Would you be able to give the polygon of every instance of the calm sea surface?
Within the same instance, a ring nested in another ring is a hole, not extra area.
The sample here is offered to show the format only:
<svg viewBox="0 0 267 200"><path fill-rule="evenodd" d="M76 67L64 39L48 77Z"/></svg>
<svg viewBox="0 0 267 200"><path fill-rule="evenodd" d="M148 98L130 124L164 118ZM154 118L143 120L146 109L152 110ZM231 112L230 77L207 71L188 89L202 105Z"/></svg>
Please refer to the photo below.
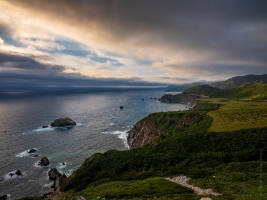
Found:
<svg viewBox="0 0 267 200"><path fill-rule="evenodd" d="M126 150L127 146L126 139L127 133L134 124L151 113L164 111L185 110L187 105L179 104L171 104L161 103L157 101L165 92L158 90L140 90L132 91L120 90L122 91L104 92L98 92L94 91L81 93L63 94L58 94L57 92L44 94L19 93L15 92L11 93L0 93L0 194L9 194L11 199L16 199L27 196L37 196L50 190L51 182L48 180L47 173L50 168L57 167L60 171L69 175L81 165L85 159L97 152L104 152L111 149ZM73 119L77 124L74 128L40 128L45 125L49 125L54 119L67 116ZM50 165L45 167L40 167L35 164L45 155L50 161ZM18 169L22 171L22 176L14 176L10 177L9 173L16 171ZM28 154L27 151L32 148L39 150L33 154ZM122 109L118 108L121 106L125 107ZM33 157L33 155L38 155L38 157ZM63 161L66 165L62 165Z"/></svg>

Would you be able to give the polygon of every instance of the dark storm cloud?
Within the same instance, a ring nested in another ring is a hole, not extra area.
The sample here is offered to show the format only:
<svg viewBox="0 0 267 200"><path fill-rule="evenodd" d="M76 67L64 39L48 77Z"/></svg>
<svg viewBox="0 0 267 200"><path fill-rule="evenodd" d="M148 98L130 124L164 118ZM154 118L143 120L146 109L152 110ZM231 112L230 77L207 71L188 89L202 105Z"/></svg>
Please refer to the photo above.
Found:
<svg viewBox="0 0 267 200"><path fill-rule="evenodd" d="M48 1L44 0L15 0L7 2L24 11L32 18L37 17L40 21L44 20L44 26L48 24L56 28L61 27L54 32L63 37L69 37L78 43L93 47L97 56L102 58L118 60L121 64L120 70L121 74L129 76L129 71L135 76L147 74L153 75L155 80L183 81L198 80L212 77L222 78L238 75L267 73L267 1L263 0L256 1L252 0L226 0L222 1L206 0L186 0L182 1L172 0L112 0L108 1L86 0L73 1L67 0ZM64 68L60 66L50 66L37 62L30 58L30 60L6 62L1 67L11 66L15 69L26 70L48 71L61 74ZM98 68L87 68L101 77L103 72L96 73L99 68L108 73L110 66L99 65ZM2 29L3 35L12 34L12 28L6 25L0 25L0 35ZM61 30L69 30L70 34L63 34ZM48 56L45 60L53 59ZM81 66L82 70L88 66ZM169 79L162 76L170 76Z"/></svg>
<svg viewBox="0 0 267 200"><path fill-rule="evenodd" d="M217 53L218 59L239 59L252 60L266 65L267 51L267 26L266 22L267 16L267 1L237 0L215 1L210 0L196 1L190 0L184 1L170 0L166 1L160 0L136 0L126 1L122 0L104 1L94 1L82 0L78 2L65 0L52 1L48 3L44 0L35 1L30 0L28 1L16 1L16 4L26 8L43 13L43 15L50 15L62 20L67 19L68 23L71 23L83 29L90 28L100 29L104 31L114 43L118 42L122 43L129 40L134 40L136 47L149 46L157 48L164 47L176 51L199 51L199 53L205 52L209 54Z"/></svg>
<svg viewBox="0 0 267 200"><path fill-rule="evenodd" d="M6 71L10 71L15 69L19 70L23 70L28 71L28 73L36 72L48 74L55 73L62 73L65 68L63 66L55 65L44 64L36 61L36 60L24 56L11 54L1 53L0 51L0 69L5 69Z"/></svg>

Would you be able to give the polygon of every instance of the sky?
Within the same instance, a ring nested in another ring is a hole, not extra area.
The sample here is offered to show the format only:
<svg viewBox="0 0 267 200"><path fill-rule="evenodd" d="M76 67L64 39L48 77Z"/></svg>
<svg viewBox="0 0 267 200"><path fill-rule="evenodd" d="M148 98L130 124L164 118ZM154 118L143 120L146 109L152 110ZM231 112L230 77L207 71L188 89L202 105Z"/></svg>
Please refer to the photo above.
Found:
<svg viewBox="0 0 267 200"><path fill-rule="evenodd" d="M0 0L0 86L24 86L49 87L60 86L64 87L77 86L148 86L187 83L191 82L224 80L236 76L251 74L267 74L267 0L226 0L220 1L206 0L75 0Z"/></svg>

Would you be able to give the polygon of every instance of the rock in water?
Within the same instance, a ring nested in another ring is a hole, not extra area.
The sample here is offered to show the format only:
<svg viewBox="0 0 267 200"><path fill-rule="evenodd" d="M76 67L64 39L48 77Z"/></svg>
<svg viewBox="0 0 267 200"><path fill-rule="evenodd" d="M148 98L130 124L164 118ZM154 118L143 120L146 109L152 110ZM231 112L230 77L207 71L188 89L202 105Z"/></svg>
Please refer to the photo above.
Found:
<svg viewBox="0 0 267 200"><path fill-rule="evenodd" d="M49 126L48 125L44 125L44 126L41 127L43 128L48 128Z"/></svg>
<svg viewBox="0 0 267 200"><path fill-rule="evenodd" d="M14 173L19 176L23 174L20 172L22 171L18 170Z"/></svg>
<svg viewBox="0 0 267 200"><path fill-rule="evenodd" d="M68 117L64 118L61 118L54 120L55 121L51 123L51 126L54 127L59 127L63 126L76 125L76 124L73 120Z"/></svg>
<svg viewBox="0 0 267 200"><path fill-rule="evenodd" d="M36 149L31 149L27 152L29 153L33 153L37 151Z"/></svg>
<svg viewBox="0 0 267 200"><path fill-rule="evenodd" d="M38 165L42 166L46 166L49 165L49 161L47 157L44 157L40 160L42 161L39 161Z"/></svg>
<svg viewBox="0 0 267 200"><path fill-rule="evenodd" d="M0 195L0 199L3 199L4 200L8 198L8 195L4 194L6 195Z"/></svg>
<svg viewBox="0 0 267 200"><path fill-rule="evenodd" d="M53 168L48 171L48 175L50 180L56 180L58 176L62 175L58 172L57 168Z"/></svg>

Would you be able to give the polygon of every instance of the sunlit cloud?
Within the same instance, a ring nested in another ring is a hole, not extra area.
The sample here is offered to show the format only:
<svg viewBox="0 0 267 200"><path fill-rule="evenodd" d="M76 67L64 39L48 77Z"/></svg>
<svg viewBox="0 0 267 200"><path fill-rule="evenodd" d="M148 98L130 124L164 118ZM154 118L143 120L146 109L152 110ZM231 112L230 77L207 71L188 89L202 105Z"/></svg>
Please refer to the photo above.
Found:
<svg viewBox="0 0 267 200"><path fill-rule="evenodd" d="M107 2L95 1L83 1L79 3L65 0L52 1L38 0L15 0L11 1L4 0L0 1L0 53L24 56L46 65L57 66L63 66L62 74L78 74L82 76L94 78L126 78L159 82L179 83L200 80L215 80L227 78L238 75L267 73L267 25L266 21L267 15L263 8L267 7L266 3L256 3L238 0L221 2L207 1L205 5L199 1L187 2L180 2L171 0L167 3L158 0L150 1L133 1L127 2L112 0Z"/></svg>

